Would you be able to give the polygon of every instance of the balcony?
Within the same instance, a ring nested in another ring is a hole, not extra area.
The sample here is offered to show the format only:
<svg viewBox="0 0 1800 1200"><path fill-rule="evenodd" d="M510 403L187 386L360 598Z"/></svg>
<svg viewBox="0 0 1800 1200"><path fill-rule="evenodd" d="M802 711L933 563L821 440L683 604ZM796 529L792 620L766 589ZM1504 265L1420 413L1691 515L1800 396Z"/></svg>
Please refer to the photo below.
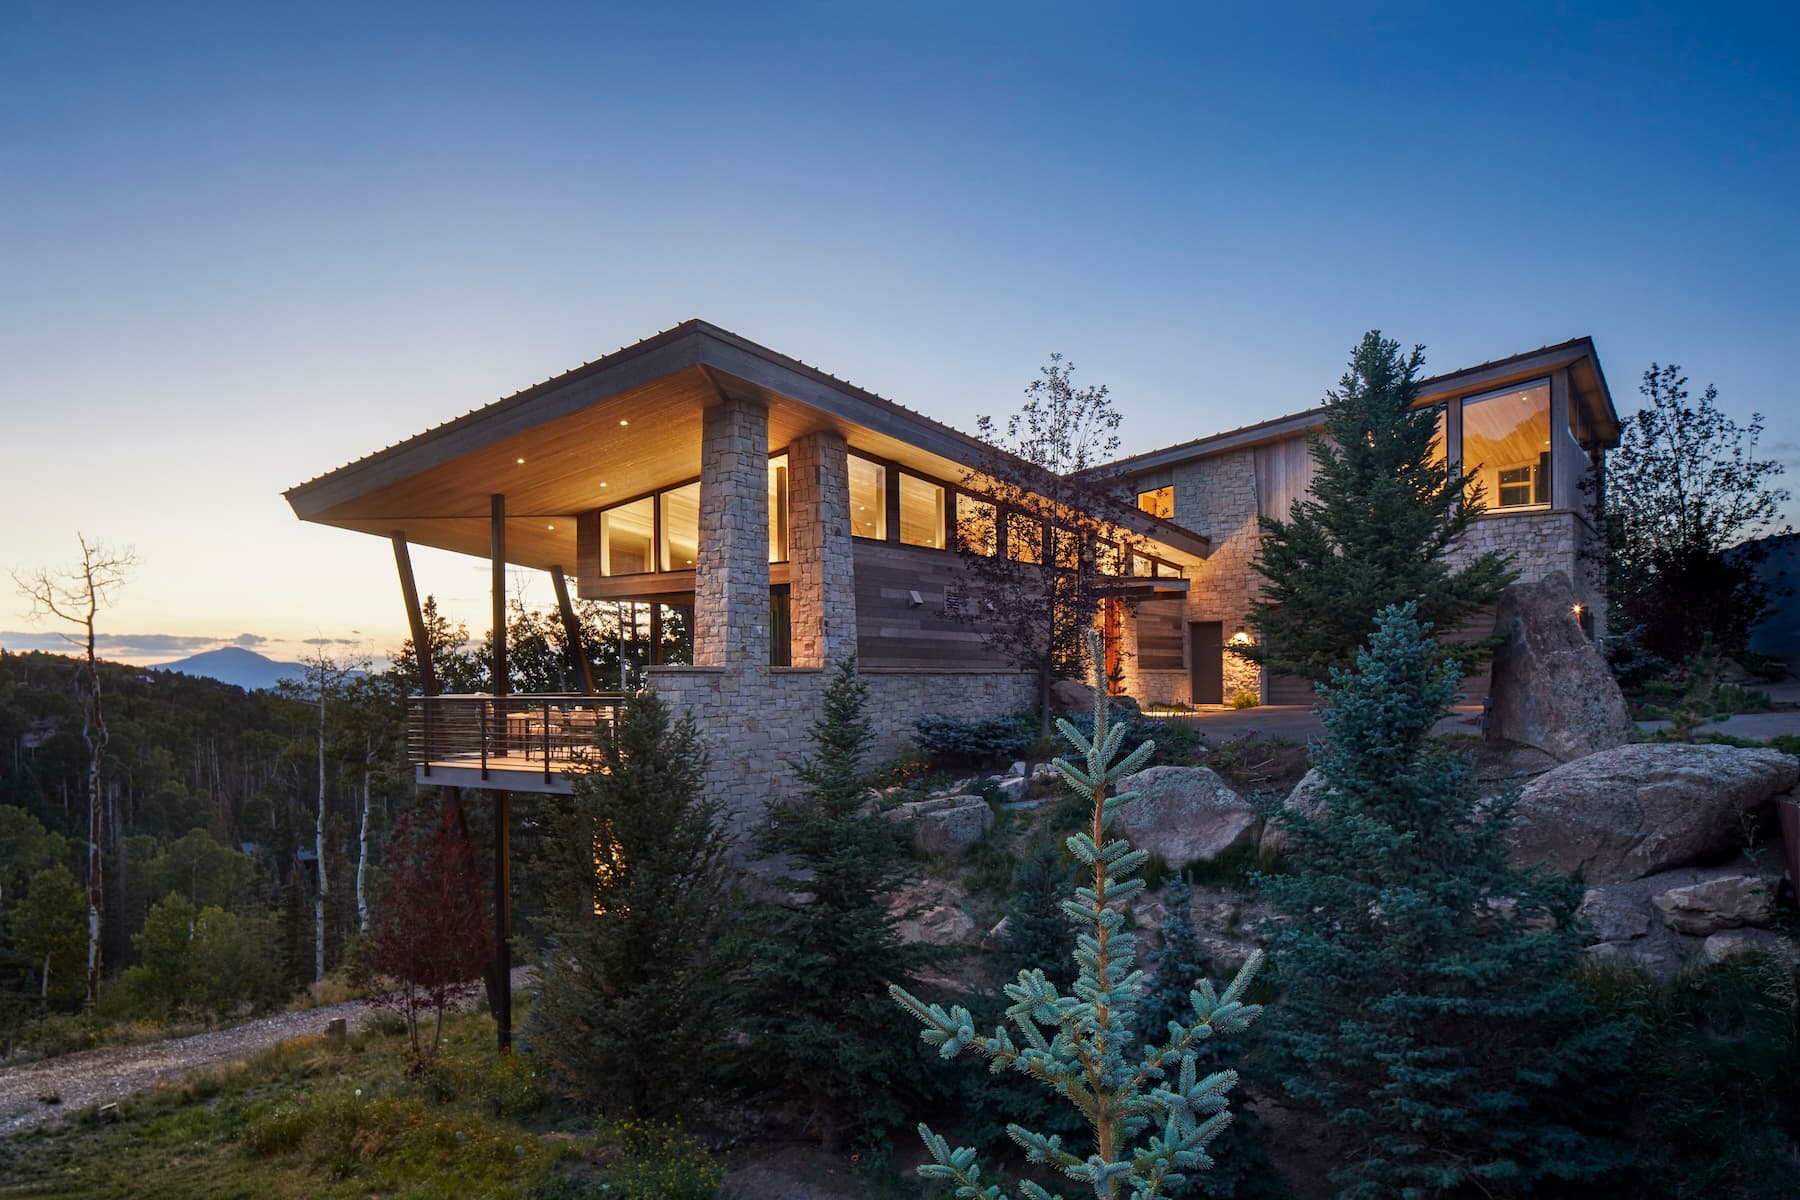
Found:
<svg viewBox="0 0 1800 1200"><path fill-rule="evenodd" d="M566 794L571 789L567 775L610 729L624 693L507 695L471 694L408 697L407 704L407 749L419 784Z"/></svg>

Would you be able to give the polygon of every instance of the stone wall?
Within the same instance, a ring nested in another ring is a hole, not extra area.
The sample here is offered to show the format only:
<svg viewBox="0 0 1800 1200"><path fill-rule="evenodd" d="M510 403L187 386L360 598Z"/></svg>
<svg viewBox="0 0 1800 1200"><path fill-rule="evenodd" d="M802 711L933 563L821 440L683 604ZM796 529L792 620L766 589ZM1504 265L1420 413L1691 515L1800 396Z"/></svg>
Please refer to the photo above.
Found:
<svg viewBox="0 0 1800 1200"><path fill-rule="evenodd" d="M766 406L751 400L728 399L704 411L703 421L696 577L694 655L697 666L729 666L766 665L770 656L768 533L768 415Z"/></svg>
<svg viewBox="0 0 1800 1200"><path fill-rule="evenodd" d="M1188 568L1189 591L1183 614L1185 622L1219 621L1228 640L1242 623L1262 581L1252 566L1259 542L1259 493L1254 450L1245 449L1177 464L1156 476L1175 485L1175 522L1213 539L1213 553L1201 566ZM1508 554L1524 582L1536 582L1558 570L1570 576L1597 636L1605 631L1605 600L1597 561L1589 549L1593 536L1585 519L1570 510L1488 514L1476 523L1451 561L1459 565L1490 549ZM1125 691L1142 702L1191 701L1191 685L1188 671L1144 670L1134 663L1135 630L1128 618L1123 628ZM1224 661L1224 692L1227 702L1237 691L1251 691L1267 701L1305 702L1311 685L1284 679L1273 697L1259 667L1228 652ZM1492 625L1485 613L1466 630L1470 636L1483 636ZM1485 692L1485 676L1469 685L1472 698Z"/></svg>
<svg viewBox="0 0 1800 1200"><path fill-rule="evenodd" d="M691 712L710 755L707 775L708 791L725 807L731 827L741 834L753 825L772 801L788 796L794 785L791 761L809 750L808 730L819 715L822 695L831 673L829 668L717 668L668 666L649 670L650 687L678 713ZM871 691L868 714L874 726L875 742L870 765L909 752L915 719L923 715L942 714L968 719L1018 711L1034 706L1034 679L1017 671L870 670L860 675Z"/></svg>
<svg viewBox="0 0 1800 1200"><path fill-rule="evenodd" d="M793 440L788 449L790 486L791 660L795 667L818 667L856 652L858 636L855 569L850 525L846 443L841 433L821 431Z"/></svg>

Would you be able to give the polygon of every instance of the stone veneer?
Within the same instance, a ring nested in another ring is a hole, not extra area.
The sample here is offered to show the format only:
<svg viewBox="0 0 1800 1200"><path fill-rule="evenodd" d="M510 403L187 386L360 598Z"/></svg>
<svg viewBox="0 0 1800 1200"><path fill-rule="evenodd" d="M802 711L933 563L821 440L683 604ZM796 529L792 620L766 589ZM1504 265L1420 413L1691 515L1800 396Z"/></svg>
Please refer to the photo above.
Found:
<svg viewBox="0 0 1800 1200"><path fill-rule="evenodd" d="M753 400L725 399L703 413L696 578L694 652L696 666L766 667L770 656L768 532L768 416L766 406Z"/></svg>
<svg viewBox="0 0 1800 1200"><path fill-rule="evenodd" d="M772 802L792 794L795 781L790 762L810 749L809 730L820 714L822 695L831 674L830 668L714 668L670 666L650 669L649 686L677 713L691 713L710 756L706 774L708 793L725 807L730 827L739 834L749 829ZM875 742L869 766L908 752L917 717L940 713L966 719L1020 711L1034 705L1034 677L1015 671L868 670L860 675L870 690L868 714L874 728Z"/></svg>
<svg viewBox="0 0 1800 1200"><path fill-rule="evenodd" d="M1200 566L1187 568L1190 590L1182 613L1184 622L1219 621L1228 640L1244 619L1262 581L1252 566L1260 539L1259 502L1254 450L1244 448L1178 464L1158 480L1174 484L1174 522L1213 539L1213 552ZM1595 635L1605 632L1605 604L1587 522L1575 511L1538 511L1489 514L1477 522L1450 561L1459 564L1482 552L1496 549L1508 555L1523 581L1532 582L1560 570L1574 579L1578 599L1592 613ZM1125 691L1142 702L1188 701L1191 695L1188 671L1136 669L1133 654L1125 656ZM1270 699L1261 668L1227 652L1224 664L1224 694L1227 702L1236 691L1247 690ZM1135 630L1127 617L1122 644L1129 650L1136 645Z"/></svg>
<svg viewBox="0 0 1800 1200"><path fill-rule="evenodd" d="M842 434L822 430L793 440L788 447L790 491L789 518L791 657L793 667L819 667L855 653L858 635L854 560L850 526L846 443Z"/></svg>

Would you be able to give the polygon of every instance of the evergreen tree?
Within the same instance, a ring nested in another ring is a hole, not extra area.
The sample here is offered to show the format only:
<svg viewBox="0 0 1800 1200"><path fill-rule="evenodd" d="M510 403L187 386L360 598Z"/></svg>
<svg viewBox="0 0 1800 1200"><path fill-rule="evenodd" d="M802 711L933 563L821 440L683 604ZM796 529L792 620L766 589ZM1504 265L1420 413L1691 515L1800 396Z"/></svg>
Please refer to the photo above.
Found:
<svg viewBox="0 0 1800 1200"><path fill-rule="evenodd" d="M570 1088L608 1114L662 1115L678 1108L701 1092L698 1069L715 1049L723 1022L711 954L729 886L728 840L719 822L719 805L703 796L705 755L691 717L672 720L666 704L649 692L626 701L613 728L585 769L576 774L571 797L549 808L536 864L547 902L538 924L547 943L539 994L527 1035Z"/></svg>
<svg viewBox="0 0 1800 1200"><path fill-rule="evenodd" d="M1327 739L1314 760L1324 780L1323 807L1316 817L1271 804L1270 817L1289 835L1289 872L1261 880L1286 920L1271 926L1284 1018L1264 1035L1281 1062L1281 1083L1293 1100L1337 1126L1353 1147L1333 1177L1347 1198L1521 1195L1553 1180L1590 1181L1617 1164L1613 1149L1582 1131L1582 1106L1605 1100L1605 1071L1615 1066L1628 1041L1625 1026L1599 1021L1572 976L1582 951L1573 916L1582 891L1571 879L1518 871L1508 865L1507 836L1516 795L1481 801L1471 760L1430 735L1432 726L1452 705L1462 668L1431 640L1412 605L1383 610L1368 648L1324 690Z"/></svg>
<svg viewBox="0 0 1800 1200"><path fill-rule="evenodd" d="M1005 914L1006 930L999 940L992 960L995 973L1002 979L1014 979L1020 971L1041 966L1052 981L1062 988L1071 984L1074 974L1067 961L1074 945L1076 930L1062 905L1074 882L1074 871L1057 851L1048 848L1039 850L1015 869L1011 882L1011 892Z"/></svg>
<svg viewBox="0 0 1800 1200"><path fill-rule="evenodd" d="M1159 1029L1180 1018L1188 1009L1188 995L1198 980L1209 976L1213 965L1211 959L1201 948L1189 909L1193 889L1186 880L1177 875L1164 888L1165 915L1160 927L1161 944L1145 959L1151 979L1143 1001L1143 1020L1146 1028Z"/></svg>
<svg viewBox="0 0 1800 1200"><path fill-rule="evenodd" d="M1263 534L1254 566L1267 582L1248 618L1258 632L1256 644L1232 649L1274 671L1323 681L1333 667L1347 666L1374 627L1376 613L1389 604L1413 601L1421 618L1445 630L1490 604L1515 576L1503 557L1490 551L1453 571L1446 558L1483 510L1483 492L1474 475L1478 463L1449 468L1437 432L1438 412L1430 408L1415 409L1422 348L1403 356L1397 343L1371 330L1356 349L1337 390L1328 393L1323 415L1324 435L1309 438L1316 474L1309 496L1296 502L1289 517L1261 519Z"/></svg>
<svg viewBox="0 0 1800 1200"><path fill-rule="evenodd" d="M925 1003L897 985L889 989L894 999L923 1024L922 1038L948 1060L968 1047L989 1060L995 1072L1010 1067L1053 1089L1084 1117L1094 1139L1085 1156L1068 1150L1062 1137L1010 1123L1006 1131L1034 1163L1054 1167L1100 1200L1148 1200L1171 1195L1188 1181L1186 1173L1211 1166L1207 1148L1231 1120L1227 1099L1238 1079L1234 1070L1199 1073L1200 1051L1215 1035L1241 1033L1262 1011L1242 1000L1262 961L1256 952L1221 996L1204 980L1189 993L1189 1011L1160 1031L1140 1029L1142 972L1134 969L1134 936L1124 929L1123 903L1145 887L1135 875L1149 855L1105 834L1113 817L1136 793L1107 794L1110 786L1140 768L1154 750L1152 742L1121 755L1124 728L1110 722L1101 636L1089 635L1095 695L1092 739L1059 718L1059 730L1082 755L1083 767L1061 758L1054 763L1067 786L1093 802L1091 828L1068 839L1068 849L1092 874L1063 910L1082 927L1074 955L1079 975L1070 995L1064 995L1037 967L1023 971L1003 990L1013 1003L1005 1013L1019 1031L1022 1045L1001 1025L990 1038L978 1034L970 1010ZM922 1178L954 1185L958 1200L1000 1200L1001 1187L983 1182L973 1149L951 1147L923 1123L919 1130L933 1161L919 1169ZM1028 1180L1018 1193L1027 1200L1056 1200L1055 1194Z"/></svg>
<svg viewBox="0 0 1800 1200"><path fill-rule="evenodd" d="M927 958L927 950L902 941L887 899L910 870L903 831L865 808L869 787L864 761L872 739L867 687L858 680L853 657L837 665L811 733L814 754L793 766L805 790L796 801L776 807L758 839L765 854L783 856L792 869L774 883L794 899L757 906L733 942L733 958L742 964L738 989L744 1008L738 1025L746 1040L740 1057L743 1079L760 1093L802 1103L826 1150L835 1150L843 1136L860 1128L878 1130L900 1118L898 1094L913 1059L902 1020L884 995L890 982L906 979Z"/></svg>

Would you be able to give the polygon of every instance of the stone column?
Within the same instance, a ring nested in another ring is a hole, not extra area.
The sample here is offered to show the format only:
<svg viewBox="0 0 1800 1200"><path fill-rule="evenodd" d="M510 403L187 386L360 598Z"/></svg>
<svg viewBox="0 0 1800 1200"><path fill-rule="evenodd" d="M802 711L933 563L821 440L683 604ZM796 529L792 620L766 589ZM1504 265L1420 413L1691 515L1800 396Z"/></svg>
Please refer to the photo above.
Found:
<svg viewBox="0 0 1800 1200"><path fill-rule="evenodd" d="M790 478L789 497L792 662L795 667L824 667L851 655L856 651L856 615L853 551L850 529L846 443L841 433L821 431L793 440L788 449Z"/></svg>
<svg viewBox="0 0 1800 1200"><path fill-rule="evenodd" d="M695 666L767 668L770 655L767 479L768 409L758 401L728 399L704 411L703 422L695 608L694 660Z"/></svg>

